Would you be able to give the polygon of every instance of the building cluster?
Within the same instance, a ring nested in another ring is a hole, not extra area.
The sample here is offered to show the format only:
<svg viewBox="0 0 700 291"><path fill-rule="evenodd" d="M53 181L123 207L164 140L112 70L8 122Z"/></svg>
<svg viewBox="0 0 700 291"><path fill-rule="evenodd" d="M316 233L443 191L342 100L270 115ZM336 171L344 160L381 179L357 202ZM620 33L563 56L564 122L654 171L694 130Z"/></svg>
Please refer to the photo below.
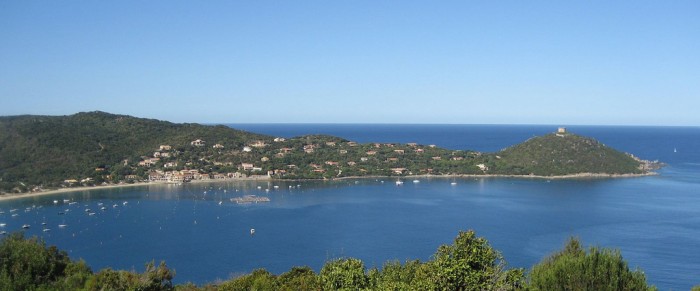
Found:
<svg viewBox="0 0 700 291"><path fill-rule="evenodd" d="M167 171L158 170L150 171L148 175L148 180L152 182L157 182L180 183L189 182L195 180L217 180L230 179L245 178L247 175L240 173L236 172L230 173L214 173L210 174L206 173L201 173L197 169L193 170Z"/></svg>

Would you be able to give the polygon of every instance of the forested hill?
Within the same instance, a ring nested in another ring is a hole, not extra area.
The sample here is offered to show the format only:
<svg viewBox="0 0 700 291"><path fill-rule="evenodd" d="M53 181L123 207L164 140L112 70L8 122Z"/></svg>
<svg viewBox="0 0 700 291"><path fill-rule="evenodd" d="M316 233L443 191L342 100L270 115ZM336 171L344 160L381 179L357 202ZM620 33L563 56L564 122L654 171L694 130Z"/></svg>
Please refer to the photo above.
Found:
<svg viewBox="0 0 700 291"><path fill-rule="evenodd" d="M142 181L163 181L176 183L194 180L234 178L253 175L281 179L328 179L357 176L465 175L485 175L560 176L582 174L608 175L613 174L643 174L650 170L648 163L608 147L595 140L562 131L554 134L534 138L496 153L443 149L433 145L386 143L360 144L337 137L322 135L310 135L286 139L240 131L224 126L209 126L194 124L180 124L101 112L88 112L67 116L22 116L0 117L0 193L36 191L59 187L87 186Z"/></svg>
<svg viewBox="0 0 700 291"><path fill-rule="evenodd" d="M139 161L141 155L151 153L161 145L165 144L178 145L189 145L192 140L201 139L211 144L218 143L232 148L242 147L248 140L267 138L267 136L240 131L224 126L207 126L195 124L178 124L151 119L138 118L101 112L85 112L67 116L37 116L31 115L0 117L0 184L5 191L9 187L36 185L53 186L70 177L93 177L97 169L113 170L125 160Z"/></svg>
<svg viewBox="0 0 700 291"><path fill-rule="evenodd" d="M568 175L580 173L632 174L646 171L644 162L630 155L606 146L595 139L580 136L565 132L563 133L554 133L539 137L535 137L497 153L498 157L495 161L495 170L500 173L509 174L531 174L544 176L557 175Z"/></svg>

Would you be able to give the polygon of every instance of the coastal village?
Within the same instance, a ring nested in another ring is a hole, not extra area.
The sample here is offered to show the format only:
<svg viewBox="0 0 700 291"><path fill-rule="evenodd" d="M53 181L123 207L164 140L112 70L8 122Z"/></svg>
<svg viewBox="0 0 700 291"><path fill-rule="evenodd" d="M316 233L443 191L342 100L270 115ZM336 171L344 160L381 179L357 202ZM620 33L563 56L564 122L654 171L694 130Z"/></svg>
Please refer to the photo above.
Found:
<svg viewBox="0 0 700 291"><path fill-rule="evenodd" d="M606 159L607 154L595 152L606 148L594 140L578 137L567 132L565 128L558 128L547 143L571 142L580 144L554 149L549 152L540 152L547 137L532 138L524 143L530 149L522 149L517 145L495 153L443 149L433 145L423 145L416 143L370 143L362 144L336 137L321 135L302 136L288 139L279 137L238 142L227 140L217 140L211 143L203 138L196 138L185 144L162 144L146 155L141 156L137 161L124 159L118 176L109 175L99 167L96 172L105 172L102 185L118 183L152 182L177 184L198 181L241 179L336 179L340 178L380 176L387 177L465 175L496 175L549 176L535 173L537 167L550 171L561 171L563 175L605 176L616 171L576 172L567 169L571 164L573 155L591 155L580 162L598 163L595 159ZM657 163L644 161L628 154L625 159L632 157L630 173L647 173L657 167ZM64 181L63 187L98 185L91 177L79 179L68 179ZM523 155L523 151L538 154L517 162ZM551 167L543 164L544 162L553 163Z"/></svg>
<svg viewBox="0 0 700 291"><path fill-rule="evenodd" d="M447 169L466 166L471 166L474 174L485 173L489 168L483 163L474 163L482 155L476 152L452 151L438 148L434 145L423 146L416 143L401 144L385 143L362 144L328 136L309 136L291 139L277 138L269 140L255 140L234 148L221 143L208 144L204 139L192 140L188 146L161 145L149 156L144 156L135 165L135 172L147 173L142 176L134 174L124 176L126 180L177 183L205 180L248 179L327 179L343 177L376 175L391 176L446 174ZM124 165L129 165L129 161L124 161Z"/></svg>

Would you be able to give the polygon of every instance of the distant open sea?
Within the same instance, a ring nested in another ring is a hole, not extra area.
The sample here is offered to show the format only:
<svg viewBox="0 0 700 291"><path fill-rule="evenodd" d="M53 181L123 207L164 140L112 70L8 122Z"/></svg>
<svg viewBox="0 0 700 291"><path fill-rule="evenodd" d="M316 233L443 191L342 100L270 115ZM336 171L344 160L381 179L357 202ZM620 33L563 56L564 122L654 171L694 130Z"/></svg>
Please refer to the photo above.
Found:
<svg viewBox="0 0 700 291"><path fill-rule="evenodd" d="M33 225L26 234L43 237L47 243L68 251L72 258L83 258L96 270L106 267L143 271L143 264L151 260L165 260L177 273L175 282L207 283L263 268L279 274L297 265L307 265L318 271L327 259L348 256L362 259L367 267L380 266L387 260L428 259L441 244L450 244L460 230L474 229L504 255L509 266L529 268L547 255L561 248L569 236L577 236L587 245L618 248L630 265L644 270L649 282L664 290L687 290L700 282L700 127L568 126L570 132L595 138L610 146L648 160L659 160L668 164L657 176L617 179L552 180L519 178L422 178L417 184L409 180L397 187L393 179L365 179L334 181L252 181L209 184L163 185L84 191L0 202L0 219L6 231L18 231L24 223ZM287 138L307 134L328 134L359 142L381 142L433 144L450 149L492 152L556 130L556 126L508 125L267 124L231 124L235 128ZM245 193L269 197L272 202L241 206L228 201ZM85 208L96 210L96 215L86 215ZM250 235L250 228L256 228L255 236ZM76 203L69 205L63 198Z"/></svg>

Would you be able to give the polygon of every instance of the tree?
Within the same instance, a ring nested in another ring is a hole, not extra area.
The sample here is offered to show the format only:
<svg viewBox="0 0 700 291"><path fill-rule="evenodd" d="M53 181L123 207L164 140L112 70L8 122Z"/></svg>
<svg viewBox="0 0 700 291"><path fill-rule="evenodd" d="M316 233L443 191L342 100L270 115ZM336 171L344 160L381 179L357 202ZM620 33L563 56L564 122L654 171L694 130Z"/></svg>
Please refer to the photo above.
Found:
<svg viewBox="0 0 700 291"><path fill-rule="evenodd" d="M563 250L559 251L546 258L541 262L533 267L529 275L530 287L534 290L656 290L654 286L647 285L644 273L639 270L631 271L618 250L592 247L587 251L583 249L578 239L570 238Z"/></svg>
<svg viewBox="0 0 700 291"><path fill-rule="evenodd" d="M42 288L46 289L56 283L59 278L63 277L66 269L71 263L71 262L65 251L59 251L55 246L47 247L44 242L37 239L38 238L25 239L21 231L10 235L4 239L0 245L0 290L32 290Z"/></svg>
<svg viewBox="0 0 700 291"><path fill-rule="evenodd" d="M369 278L365 273L365 268L364 264L361 260L353 258L339 258L326 263L321 270L320 275L322 286L324 290L357 290L366 288L369 282Z"/></svg>
<svg viewBox="0 0 700 291"><path fill-rule="evenodd" d="M413 286L418 289L429 290L487 290L516 289L522 280L522 270L516 269L505 271L505 262L501 254L490 246L485 238L477 237L473 230L460 232L452 245L441 245L431 261L418 268Z"/></svg>

